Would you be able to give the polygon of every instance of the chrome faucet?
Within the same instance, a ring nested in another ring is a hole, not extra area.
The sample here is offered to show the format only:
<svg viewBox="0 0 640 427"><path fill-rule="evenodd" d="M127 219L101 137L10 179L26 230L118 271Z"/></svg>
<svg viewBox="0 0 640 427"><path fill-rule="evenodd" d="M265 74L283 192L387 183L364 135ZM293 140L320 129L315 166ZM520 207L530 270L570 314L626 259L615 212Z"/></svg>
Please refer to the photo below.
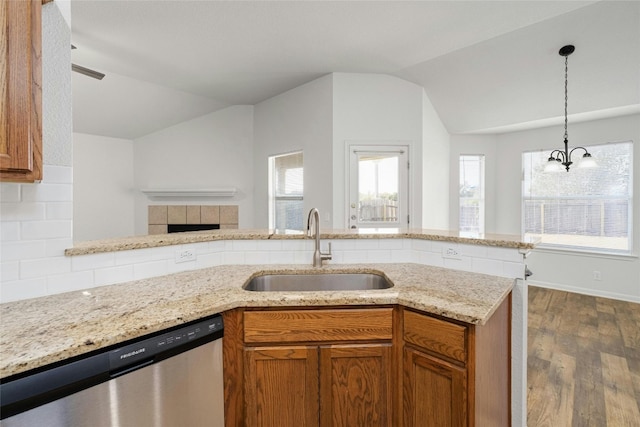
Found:
<svg viewBox="0 0 640 427"><path fill-rule="evenodd" d="M309 213L308 217L307 228L307 238L315 237L315 248L313 258L313 267L321 267L323 260L332 260L331 247L331 243L329 243L329 253L322 253L320 249L320 240L319 223L320 221L319 216L319 212L317 208L312 208ZM314 225L314 232L312 233L311 225L313 221Z"/></svg>

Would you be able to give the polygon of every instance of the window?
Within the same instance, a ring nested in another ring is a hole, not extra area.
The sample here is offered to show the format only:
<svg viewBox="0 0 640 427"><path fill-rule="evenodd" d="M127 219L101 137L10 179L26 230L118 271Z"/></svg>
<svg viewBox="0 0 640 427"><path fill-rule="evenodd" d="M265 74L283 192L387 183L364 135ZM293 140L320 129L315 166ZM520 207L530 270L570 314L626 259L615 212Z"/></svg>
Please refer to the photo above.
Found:
<svg viewBox="0 0 640 427"><path fill-rule="evenodd" d="M269 224L272 229L283 230L287 229L292 230L304 230L303 193L303 156L302 152L297 152L283 155L269 157Z"/></svg>
<svg viewBox="0 0 640 427"><path fill-rule="evenodd" d="M633 158L631 142L622 142L587 147L597 163L597 168L589 169L580 169L578 160L569 172L545 173L544 169L549 152L523 152L523 233L525 237L539 237L544 245L599 252L630 253L632 249L632 170Z"/></svg>
<svg viewBox="0 0 640 427"><path fill-rule="evenodd" d="M484 234L485 203L484 164L484 155L461 155L459 171L460 172L459 183L459 229L462 234L471 236Z"/></svg>

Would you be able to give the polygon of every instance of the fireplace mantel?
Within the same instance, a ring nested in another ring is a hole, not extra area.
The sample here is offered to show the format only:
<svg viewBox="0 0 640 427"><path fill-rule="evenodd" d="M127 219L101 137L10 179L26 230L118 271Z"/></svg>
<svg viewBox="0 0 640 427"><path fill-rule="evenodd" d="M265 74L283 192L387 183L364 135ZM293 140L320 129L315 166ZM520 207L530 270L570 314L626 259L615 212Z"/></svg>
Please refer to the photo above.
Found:
<svg viewBox="0 0 640 427"><path fill-rule="evenodd" d="M198 189L141 189L140 191L150 198L209 198L232 197L237 193L237 187L216 187L218 188Z"/></svg>

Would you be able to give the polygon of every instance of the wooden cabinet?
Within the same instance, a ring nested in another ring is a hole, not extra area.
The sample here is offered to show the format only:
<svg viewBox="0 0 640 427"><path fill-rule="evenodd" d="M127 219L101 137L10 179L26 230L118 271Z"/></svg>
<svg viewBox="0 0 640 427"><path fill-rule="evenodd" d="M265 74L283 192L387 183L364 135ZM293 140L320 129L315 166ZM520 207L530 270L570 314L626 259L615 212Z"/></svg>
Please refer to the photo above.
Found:
<svg viewBox="0 0 640 427"><path fill-rule="evenodd" d="M510 327L511 299L509 295L484 326L454 321L398 306L392 307L270 310L239 309L224 313L225 329L224 348L226 426L331 426L506 427L510 425Z"/></svg>
<svg viewBox="0 0 640 427"><path fill-rule="evenodd" d="M243 365L225 363L226 425L231 426L352 426L356 425L391 426L393 410L392 370L393 360L392 341L393 307L362 309L354 308L315 310L311 309L243 311L239 310L225 314L225 341L230 328L242 334L243 339L225 345L225 357L237 357L241 352ZM242 386L233 379L242 378Z"/></svg>
<svg viewBox="0 0 640 427"><path fill-rule="evenodd" d="M1 181L33 182L42 179L42 140L41 39L41 14L42 0L0 0L0 97L0 177Z"/></svg>
<svg viewBox="0 0 640 427"><path fill-rule="evenodd" d="M403 426L438 427L471 427L478 426L507 427L511 424L510 399L510 325L511 301L510 297L503 302L485 325L468 325L431 316L403 308L403 409Z"/></svg>
<svg viewBox="0 0 640 427"><path fill-rule="evenodd" d="M467 410L466 370L462 368L409 347L404 350L404 393L405 409L404 426L413 426L417 427L436 426L440 427L451 426L459 427L466 426Z"/></svg>

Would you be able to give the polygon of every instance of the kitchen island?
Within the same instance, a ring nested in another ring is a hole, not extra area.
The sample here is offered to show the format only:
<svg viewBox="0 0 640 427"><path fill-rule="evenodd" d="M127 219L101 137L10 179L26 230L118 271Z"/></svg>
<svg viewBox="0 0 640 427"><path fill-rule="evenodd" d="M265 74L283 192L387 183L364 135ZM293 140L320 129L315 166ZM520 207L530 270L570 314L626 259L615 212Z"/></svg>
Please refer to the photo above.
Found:
<svg viewBox="0 0 640 427"><path fill-rule="evenodd" d="M532 249L534 244L519 241L516 237L471 239L444 233L437 234L414 231L375 233L329 232L321 235L334 243L334 261L321 269L339 272L373 272L384 275L395 285L390 289L366 291L322 292L250 292L242 290L242 285L253 276L265 272L319 272L309 266L312 242L300 236L248 230L225 232L187 233L177 236L153 236L81 245L68 251L73 261L86 267L87 261L94 261L94 277L104 268L122 265L125 259L133 258L136 265L167 263L187 271L170 274L172 269L159 269L161 274L106 286L97 286L94 282L76 291L0 305L2 324L0 352L0 375L4 378L76 356L213 314L241 308L271 307L398 306L458 322L482 326L513 290L515 296L513 316L514 334L526 341L518 331L524 321L522 312L518 314L518 282L524 278L523 254ZM173 262L178 253L186 250L195 252L198 261L183 263ZM514 383L519 388L525 374L516 364ZM498 274L480 274L477 269L487 268L500 268ZM447 248L454 249L455 257L446 257ZM514 414L521 403L516 395ZM266 257L268 264L255 262ZM159 261L159 253L169 259ZM459 263L459 270L449 263Z"/></svg>

